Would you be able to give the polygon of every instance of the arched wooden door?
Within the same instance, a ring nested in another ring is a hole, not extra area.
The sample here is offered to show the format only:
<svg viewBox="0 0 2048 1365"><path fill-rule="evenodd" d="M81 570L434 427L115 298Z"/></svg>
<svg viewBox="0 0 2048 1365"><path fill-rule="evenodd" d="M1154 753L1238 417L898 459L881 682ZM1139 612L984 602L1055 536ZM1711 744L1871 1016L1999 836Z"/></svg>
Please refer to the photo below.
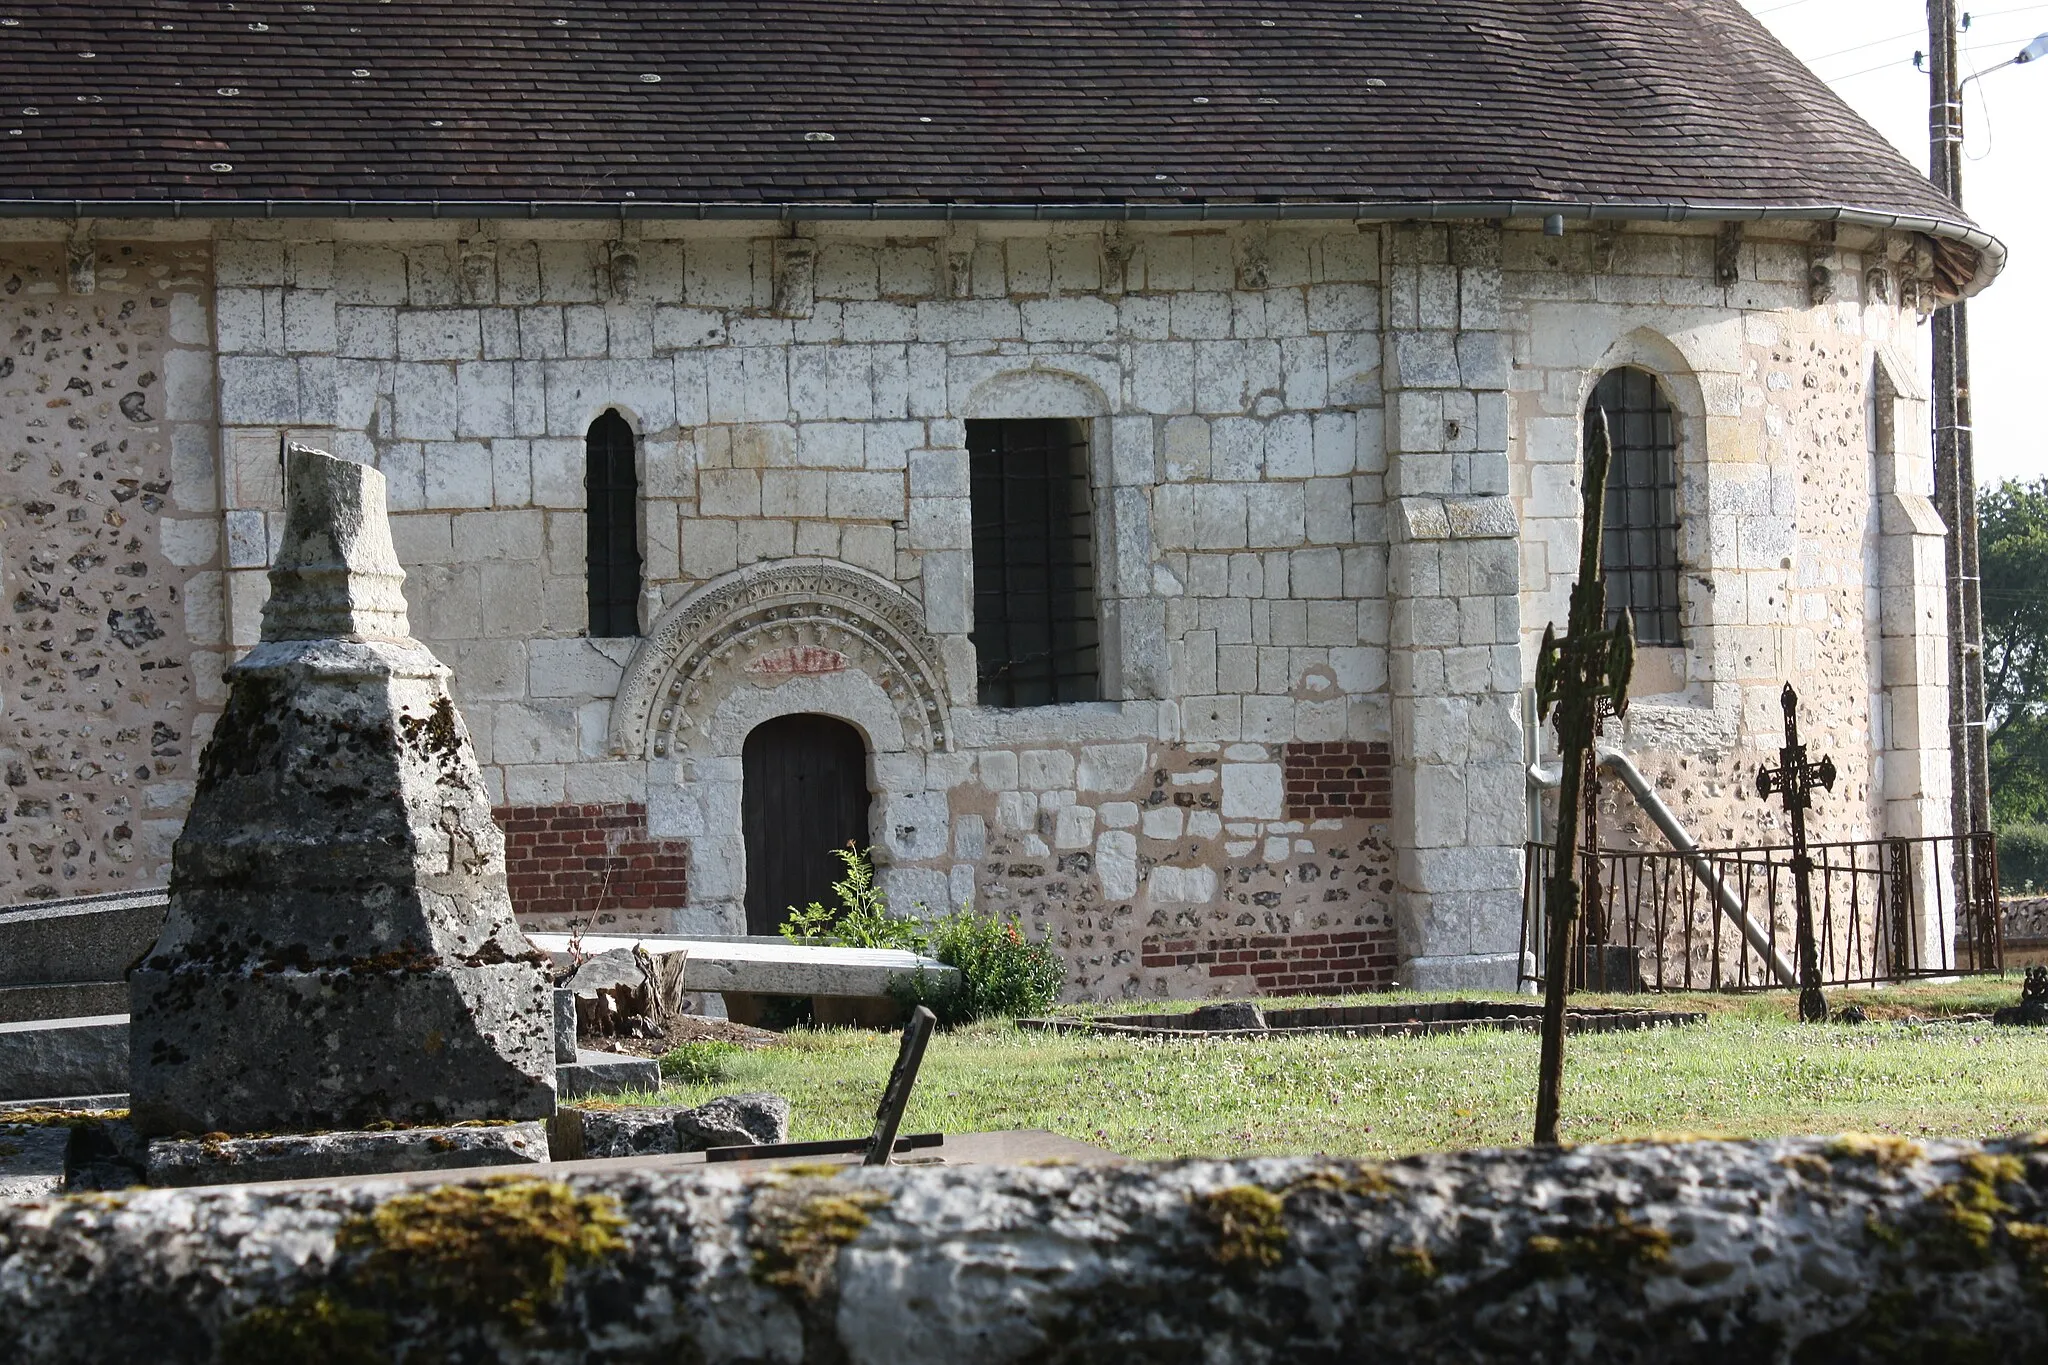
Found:
<svg viewBox="0 0 2048 1365"><path fill-rule="evenodd" d="M843 863L831 852L850 843L864 850L870 845L866 745L859 731L847 723L822 715L796 714L765 722L748 734L743 747L743 817L747 872L746 905L749 934L777 934L792 906L802 907L813 901L834 905L830 885L843 874Z"/></svg>

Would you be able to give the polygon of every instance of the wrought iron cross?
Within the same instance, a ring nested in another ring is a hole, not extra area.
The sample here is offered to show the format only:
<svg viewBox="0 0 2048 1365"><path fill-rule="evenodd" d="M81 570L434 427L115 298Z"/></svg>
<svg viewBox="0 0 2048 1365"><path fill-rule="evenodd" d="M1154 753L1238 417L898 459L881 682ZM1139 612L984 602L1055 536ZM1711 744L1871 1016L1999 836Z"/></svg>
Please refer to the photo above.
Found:
<svg viewBox="0 0 2048 1365"><path fill-rule="evenodd" d="M1567 635L1562 640L1547 626L1537 661L1536 688L1539 714L1554 713L1561 753L1558 830L1545 900L1549 918L1545 971L1545 996L1534 1140L1552 1145L1557 1141L1566 1003L1571 974L1569 957L1579 902L1580 791L1585 757L1593 748L1602 708L1616 717L1626 713L1634 647L1632 618L1626 610L1615 627L1607 627L1601 545L1611 448L1605 413L1600 410L1589 432L1583 496L1581 553L1578 578L1572 590Z"/></svg>
<svg viewBox="0 0 2048 1365"><path fill-rule="evenodd" d="M1780 792L1790 821L1793 852L1791 863L1796 899L1796 946L1801 980L1800 1015L1804 1022L1825 1022L1828 1011L1822 991L1813 920L1810 879L1813 863L1808 853L1805 817L1814 787L1832 790L1837 771L1830 757L1809 763L1798 729L1798 696L1788 681L1781 694L1785 739L1778 768L1759 767L1756 787L1761 798Z"/></svg>

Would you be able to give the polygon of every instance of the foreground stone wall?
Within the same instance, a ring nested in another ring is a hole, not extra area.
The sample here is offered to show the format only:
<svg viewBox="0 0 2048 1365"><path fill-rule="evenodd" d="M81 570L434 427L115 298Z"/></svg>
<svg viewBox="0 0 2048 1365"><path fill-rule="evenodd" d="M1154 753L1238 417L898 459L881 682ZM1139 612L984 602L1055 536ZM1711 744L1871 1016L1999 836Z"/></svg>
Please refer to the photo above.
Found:
<svg viewBox="0 0 2048 1365"><path fill-rule="evenodd" d="M99 1195L0 1209L0 1353L15 1361L440 1358L533 1361L875 1362L1356 1359L1360 1351L1415 1362L1598 1362L1615 1365L2036 1359L2048 1346L2048 1160L2039 1138L1984 1146L1866 1138L1630 1145L1447 1154L1381 1164L1287 1159L1096 1167L934 1169L749 1176L630 1167L455 1188L424 1180Z"/></svg>
<svg viewBox="0 0 2048 1365"><path fill-rule="evenodd" d="M0 242L0 582L0 676L7 716L0 738L0 898L37 899L164 884L170 851L192 791L195 759L224 696L225 642L219 576L219 506L213 459L208 242L96 240L88 233L69 242Z"/></svg>

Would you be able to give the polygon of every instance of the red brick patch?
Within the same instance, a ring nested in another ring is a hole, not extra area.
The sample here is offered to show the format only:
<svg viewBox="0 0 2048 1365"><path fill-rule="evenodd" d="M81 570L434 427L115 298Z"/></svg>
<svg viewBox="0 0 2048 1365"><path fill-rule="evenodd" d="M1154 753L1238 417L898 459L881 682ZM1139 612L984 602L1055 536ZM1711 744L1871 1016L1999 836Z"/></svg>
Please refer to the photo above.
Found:
<svg viewBox="0 0 2048 1365"><path fill-rule="evenodd" d="M551 926L571 920L615 925L623 919L645 920L645 927L664 929L645 912L681 908L687 896L687 854L683 842L649 838L645 805L641 803L499 807L493 812L506 837L507 874L514 911L524 919L546 918Z"/></svg>
<svg viewBox="0 0 2048 1365"><path fill-rule="evenodd" d="M1367 931L1343 931L1208 939L1151 939L1142 946L1141 965L1153 968L1193 968L1203 970L1210 979L1242 978L1253 994L1339 994L1391 987L1397 962L1393 932L1390 928Z"/></svg>
<svg viewBox="0 0 2048 1365"><path fill-rule="evenodd" d="M1363 819L1382 820L1392 818L1390 746L1382 742L1337 741L1288 743L1283 750L1286 814L1288 819Z"/></svg>

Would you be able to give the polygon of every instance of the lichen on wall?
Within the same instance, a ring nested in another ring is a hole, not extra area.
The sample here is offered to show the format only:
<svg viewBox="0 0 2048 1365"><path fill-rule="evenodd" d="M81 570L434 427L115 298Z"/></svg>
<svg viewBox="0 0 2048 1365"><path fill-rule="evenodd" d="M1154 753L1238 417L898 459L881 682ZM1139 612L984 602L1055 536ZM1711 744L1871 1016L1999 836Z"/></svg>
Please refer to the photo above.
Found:
<svg viewBox="0 0 2048 1365"><path fill-rule="evenodd" d="M0 841L11 898L37 899L161 883L187 800L205 718L219 697L218 592L207 572L216 556L207 313L207 252L194 244L98 243L83 278L68 271L62 243L0 243L0 561L5 606L0 611L0 686L4 686L6 721L0 736Z"/></svg>

